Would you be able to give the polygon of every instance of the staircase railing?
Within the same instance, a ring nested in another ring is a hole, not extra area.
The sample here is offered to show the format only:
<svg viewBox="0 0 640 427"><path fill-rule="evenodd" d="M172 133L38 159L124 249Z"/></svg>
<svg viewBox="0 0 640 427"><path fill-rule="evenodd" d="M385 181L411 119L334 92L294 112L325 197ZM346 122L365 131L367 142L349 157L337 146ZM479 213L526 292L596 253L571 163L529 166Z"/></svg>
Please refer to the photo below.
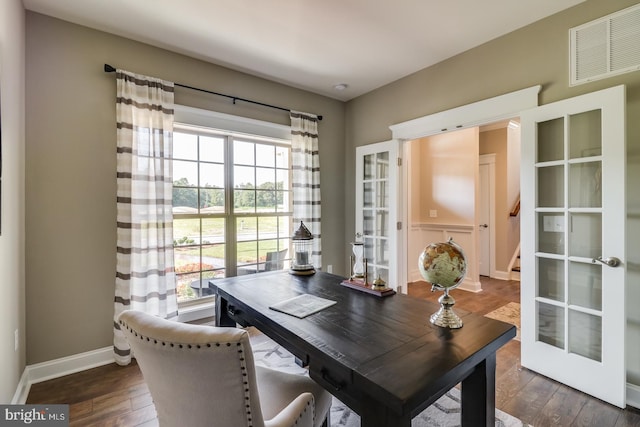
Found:
<svg viewBox="0 0 640 427"><path fill-rule="evenodd" d="M520 199L519 196L511 211L510 212L510 216L513 217L518 216L520 209Z"/></svg>

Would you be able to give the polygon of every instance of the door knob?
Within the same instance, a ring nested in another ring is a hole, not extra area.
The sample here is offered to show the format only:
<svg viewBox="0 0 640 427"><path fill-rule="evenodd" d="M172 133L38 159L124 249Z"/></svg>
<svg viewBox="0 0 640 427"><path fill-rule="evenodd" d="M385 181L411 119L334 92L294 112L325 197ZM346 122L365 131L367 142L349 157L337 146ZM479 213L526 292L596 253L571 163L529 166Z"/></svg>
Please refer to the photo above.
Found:
<svg viewBox="0 0 640 427"><path fill-rule="evenodd" d="M488 228L488 224L480 224L479 227L484 228Z"/></svg>
<svg viewBox="0 0 640 427"><path fill-rule="evenodd" d="M606 265L610 267L616 267L620 265L621 263L620 259L615 257L610 257L603 259L600 255L599 257L592 259L592 263L600 262L601 263Z"/></svg>

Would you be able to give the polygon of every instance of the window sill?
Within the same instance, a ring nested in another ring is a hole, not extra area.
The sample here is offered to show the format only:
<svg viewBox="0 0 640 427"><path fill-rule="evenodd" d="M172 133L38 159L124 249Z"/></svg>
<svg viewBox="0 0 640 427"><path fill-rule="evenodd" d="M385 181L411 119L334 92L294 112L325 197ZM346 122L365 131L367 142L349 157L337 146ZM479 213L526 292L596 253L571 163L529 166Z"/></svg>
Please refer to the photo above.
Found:
<svg viewBox="0 0 640 427"><path fill-rule="evenodd" d="M215 303L213 299L208 299L208 301L204 301L200 303L189 304L189 305L183 307L179 307L178 314L178 321L183 323L196 321L208 318L215 318Z"/></svg>

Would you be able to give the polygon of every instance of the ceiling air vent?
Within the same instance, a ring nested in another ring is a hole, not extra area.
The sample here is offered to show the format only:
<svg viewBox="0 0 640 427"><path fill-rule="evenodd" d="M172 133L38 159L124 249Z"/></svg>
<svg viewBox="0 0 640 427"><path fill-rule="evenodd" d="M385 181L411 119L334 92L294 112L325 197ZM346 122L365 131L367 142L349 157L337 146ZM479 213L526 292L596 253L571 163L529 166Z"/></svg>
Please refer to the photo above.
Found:
<svg viewBox="0 0 640 427"><path fill-rule="evenodd" d="M570 82L572 86L640 69L640 4L631 7L571 29L570 34Z"/></svg>

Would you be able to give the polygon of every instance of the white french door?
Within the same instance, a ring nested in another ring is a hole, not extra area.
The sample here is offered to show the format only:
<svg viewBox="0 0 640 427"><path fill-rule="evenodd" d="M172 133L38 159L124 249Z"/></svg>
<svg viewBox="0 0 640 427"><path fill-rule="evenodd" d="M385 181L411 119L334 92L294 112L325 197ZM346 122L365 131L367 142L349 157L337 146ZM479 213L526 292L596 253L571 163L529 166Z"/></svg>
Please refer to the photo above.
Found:
<svg viewBox="0 0 640 427"><path fill-rule="evenodd" d="M626 406L625 329L626 325L625 302L625 221L626 217L625 194L625 87L620 86L542 106L522 112L522 210L521 239L522 365L526 367L619 407Z"/></svg>
<svg viewBox="0 0 640 427"><path fill-rule="evenodd" d="M389 141L356 147L356 233L360 235L364 245L364 256L367 260L369 281L375 280L378 276L387 282L388 286L395 289L400 285L404 287L405 283L398 283L398 268L397 264L398 244L398 209L401 192L399 190L398 141Z"/></svg>

